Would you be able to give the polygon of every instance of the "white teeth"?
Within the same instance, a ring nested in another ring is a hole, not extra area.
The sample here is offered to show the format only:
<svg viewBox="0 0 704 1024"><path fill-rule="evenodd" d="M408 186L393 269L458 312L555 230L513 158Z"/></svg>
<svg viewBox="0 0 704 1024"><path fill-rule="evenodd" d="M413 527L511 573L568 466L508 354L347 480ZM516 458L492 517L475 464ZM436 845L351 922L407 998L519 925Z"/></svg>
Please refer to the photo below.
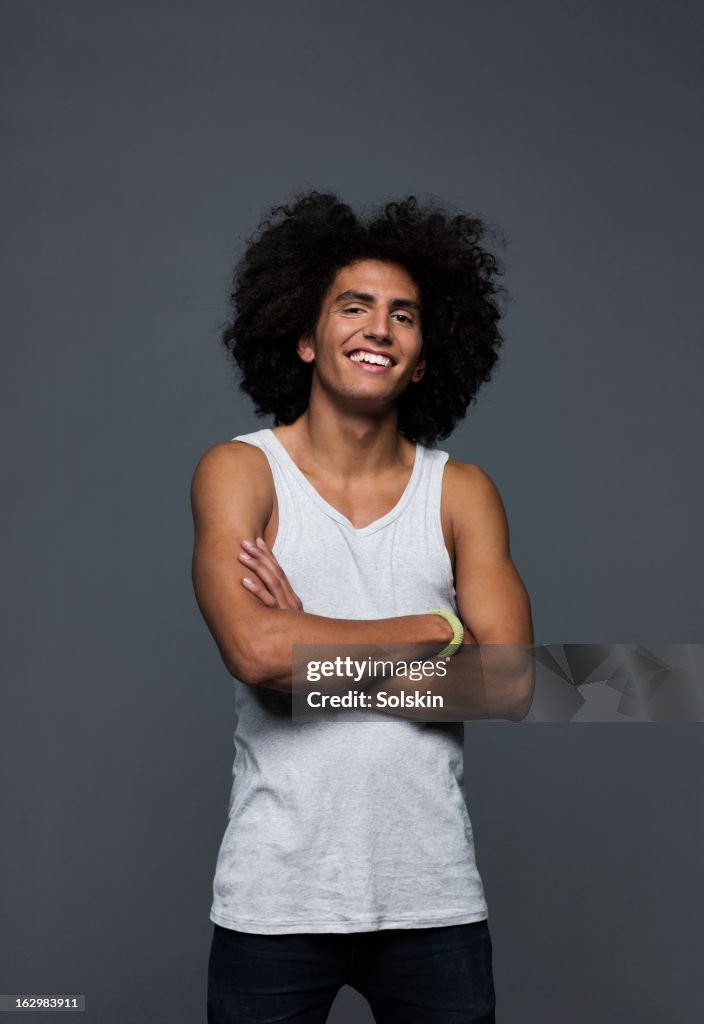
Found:
<svg viewBox="0 0 704 1024"><path fill-rule="evenodd" d="M377 354L366 352L354 352L349 358L353 361L359 362L362 361L370 363L373 363L384 366L390 366L391 362L390 358Z"/></svg>

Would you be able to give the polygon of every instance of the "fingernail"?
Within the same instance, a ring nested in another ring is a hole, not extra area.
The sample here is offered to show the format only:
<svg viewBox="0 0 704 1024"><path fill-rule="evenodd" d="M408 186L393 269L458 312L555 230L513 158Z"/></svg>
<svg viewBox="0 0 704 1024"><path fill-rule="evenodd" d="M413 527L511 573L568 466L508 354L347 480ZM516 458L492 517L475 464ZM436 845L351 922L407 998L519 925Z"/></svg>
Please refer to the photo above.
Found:
<svg viewBox="0 0 704 1024"><path fill-rule="evenodd" d="M252 580L246 577L244 577L242 581L244 583L248 585L252 586L254 585Z"/></svg>
<svg viewBox="0 0 704 1024"><path fill-rule="evenodd" d="M256 543L261 547L266 548L266 544L263 538L259 537L256 539Z"/></svg>
<svg viewBox="0 0 704 1024"><path fill-rule="evenodd" d="M252 556L246 553L240 553L238 556L239 559L247 562L252 560Z"/></svg>
<svg viewBox="0 0 704 1024"><path fill-rule="evenodd" d="M243 547L249 548L254 547L254 546L251 541L247 540L244 540L241 542Z"/></svg>

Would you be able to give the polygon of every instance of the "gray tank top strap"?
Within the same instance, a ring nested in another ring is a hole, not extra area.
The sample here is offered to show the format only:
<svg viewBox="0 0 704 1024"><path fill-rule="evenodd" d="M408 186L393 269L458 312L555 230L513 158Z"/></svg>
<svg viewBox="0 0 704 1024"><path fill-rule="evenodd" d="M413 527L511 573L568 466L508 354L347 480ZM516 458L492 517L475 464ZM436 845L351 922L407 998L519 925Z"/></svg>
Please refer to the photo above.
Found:
<svg viewBox="0 0 704 1024"><path fill-rule="evenodd" d="M273 549L275 555L280 556L288 538L296 535L296 527L301 515L301 486L282 455L285 451L271 430L267 428L258 431L236 436L232 440L240 441L259 448L264 452L271 470L276 496L278 512L278 522L277 533Z"/></svg>

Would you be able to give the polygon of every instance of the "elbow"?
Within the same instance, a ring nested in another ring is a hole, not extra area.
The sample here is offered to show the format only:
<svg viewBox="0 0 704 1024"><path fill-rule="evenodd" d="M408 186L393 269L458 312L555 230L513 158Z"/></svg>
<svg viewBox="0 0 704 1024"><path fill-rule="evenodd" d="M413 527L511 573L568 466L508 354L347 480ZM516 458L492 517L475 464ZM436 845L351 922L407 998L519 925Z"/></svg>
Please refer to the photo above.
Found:
<svg viewBox="0 0 704 1024"><path fill-rule="evenodd" d="M482 635L479 649L481 656L484 685L489 696L491 716L514 722L519 722L525 719L532 707L535 683L535 659L533 646L527 643L507 642L502 636L490 638Z"/></svg>
<svg viewBox="0 0 704 1024"><path fill-rule="evenodd" d="M264 678L259 665L255 661L241 658L229 659L226 663L228 670L232 676L241 682L249 686L256 687L262 685Z"/></svg>
<svg viewBox="0 0 704 1024"><path fill-rule="evenodd" d="M255 687L268 685L274 674L269 651L266 645L248 637L232 644L231 648L223 658L228 670L232 676L248 686Z"/></svg>
<svg viewBox="0 0 704 1024"><path fill-rule="evenodd" d="M508 720L515 723L523 721L527 716L530 710L532 704L532 700L526 701L522 701L516 700L507 711L504 716Z"/></svg>
<svg viewBox="0 0 704 1024"><path fill-rule="evenodd" d="M257 687L265 683L265 674L263 666L253 653L239 650L224 657L225 664L231 676L248 686Z"/></svg>
<svg viewBox="0 0 704 1024"><path fill-rule="evenodd" d="M510 703L505 716L509 720L513 722L523 721L529 713L533 703L535 679L534 669L532 665L529 670L516 679L514 686Z"/></svg>

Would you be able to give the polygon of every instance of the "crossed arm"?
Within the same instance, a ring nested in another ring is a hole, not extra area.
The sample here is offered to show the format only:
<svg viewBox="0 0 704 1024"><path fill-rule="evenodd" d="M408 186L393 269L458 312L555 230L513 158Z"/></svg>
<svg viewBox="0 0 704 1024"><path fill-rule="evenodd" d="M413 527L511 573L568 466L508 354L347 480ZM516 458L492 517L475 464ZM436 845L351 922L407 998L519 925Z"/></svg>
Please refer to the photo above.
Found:
<svg viewBox="0 0 704 1024"><path fill-rule="evenodd" d="M283 690L291 689L291 650L293 644L362 644L372 646L430 644L439 649L452 639L450 627L441 617L428 614L369 620L341 620L306 613L273 555L266 536L274 507L274 488L266 456L258 449L240 442L225 442L208 450L197 465L190 488L195 532L192 573L197 602L229 672L247 684ZM455 584L459 613L467 629L466 640L486 644L530 644L533 640L528 597L509 555L507 522L500 496L490 479L477 467L452 462L445 470L443 501L452 533L455 552Z"/></svg>

